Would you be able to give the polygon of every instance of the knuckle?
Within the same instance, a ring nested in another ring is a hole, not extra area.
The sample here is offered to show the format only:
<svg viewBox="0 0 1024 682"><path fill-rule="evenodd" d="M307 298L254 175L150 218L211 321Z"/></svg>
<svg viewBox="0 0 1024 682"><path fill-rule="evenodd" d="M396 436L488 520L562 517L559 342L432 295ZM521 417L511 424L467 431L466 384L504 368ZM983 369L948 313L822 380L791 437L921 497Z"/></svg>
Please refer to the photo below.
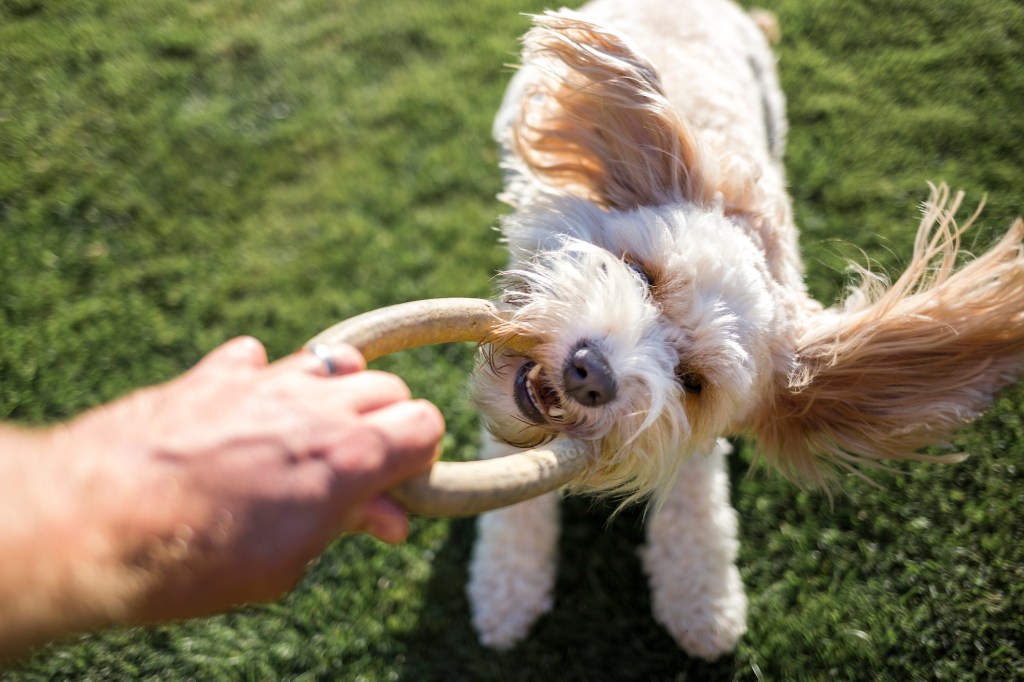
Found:
<svg viewBox="0 0 1024 682"><path fill-rule="evenodd" d="M228 344L232 352L237 359L247 364L259 365L267 363L267 353L263 344L257 338L250 336L240 336L231 340Z"/></svg>
<svg viewBox="0 0 1024 682"><path fill-rule="evenodd" d="M414 406L419 412L419 421L422 427L427 431L434 434L439 437L443 434L446 427L444 416L434 404L426 400L414 400Z"/></svg>

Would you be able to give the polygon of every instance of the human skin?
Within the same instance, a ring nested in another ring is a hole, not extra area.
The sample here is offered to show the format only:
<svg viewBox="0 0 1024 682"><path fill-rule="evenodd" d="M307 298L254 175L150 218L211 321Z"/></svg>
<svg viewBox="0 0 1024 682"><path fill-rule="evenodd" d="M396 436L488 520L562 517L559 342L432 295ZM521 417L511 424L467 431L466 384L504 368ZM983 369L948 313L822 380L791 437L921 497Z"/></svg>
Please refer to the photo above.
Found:
<svg viewBox="0 0 1024 682"><path fill-rule="evenodd" d="M394 375L366 370L362 356L350 346L331 347L336 373L329 377L324 361L305 351L271 364L258 340L243 337L219 346L190 371L169 383L138 391L59 426L36 430L0 426L0 609L0 660L61 635L121 624L141 624L196 617L282 596L296 584L309 564L330 541L347 532L366 532L386 542L402 542L408 533L407 515L385 493L396 484L430 468L445 426L438 410L428 402L410 399L408 387Z"/></svg>

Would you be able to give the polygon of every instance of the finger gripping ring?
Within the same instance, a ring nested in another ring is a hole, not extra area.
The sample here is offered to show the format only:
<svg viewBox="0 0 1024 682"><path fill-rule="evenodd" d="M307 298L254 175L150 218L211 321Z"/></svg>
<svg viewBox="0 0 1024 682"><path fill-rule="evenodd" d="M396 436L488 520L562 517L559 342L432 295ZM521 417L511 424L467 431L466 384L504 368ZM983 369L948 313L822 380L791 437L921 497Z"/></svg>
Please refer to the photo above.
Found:
<svg viewBox="0 0 1024 682"><path fill-rule="evenodd" d="M493 459L470 462L436 462L429 472L400 484L388 492L410 513L436 517L467 516L514 504L560 488L584 475L589 469L590 449L585 442L559 437L548 446ZM492 303L477 299L432 299L401 304L365 313L335 325L310 340L305 346L322 359L316 348L325 344L347 343L356 347L368 361L402 350L438 343L474 341L486 343L505 316ZM526 337L502 341L505 347L526 351L536 342Z"/></svg>

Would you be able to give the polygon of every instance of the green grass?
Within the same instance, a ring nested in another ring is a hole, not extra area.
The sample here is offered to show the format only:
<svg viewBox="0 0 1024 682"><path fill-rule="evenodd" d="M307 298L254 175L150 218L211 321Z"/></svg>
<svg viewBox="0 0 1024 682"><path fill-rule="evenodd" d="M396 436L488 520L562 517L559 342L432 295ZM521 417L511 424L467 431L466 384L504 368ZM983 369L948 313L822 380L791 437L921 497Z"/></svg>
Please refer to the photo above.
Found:
<svg viewBox="0 0 1024 682"><path fill-rule="evenodd" d="M1 0L0 5L0 418L31 424L63 419L137 387L171 378L233 334L255 334L279 357L336 320L385 304L430 296L487 296L504 257L493 232L500 179L488 130L529 12L544 8L540 1L180 0ZM179 625L79 637L40 651L8 671L9 679L344 679L349 680L1024 679L1024 389L1006 390L993 409L957 441L973 457L956 467L908 466L901 473L873 475L878 488L853 479L835 504L760 472L748 475L749 443L732 460L734 498L742 523L741 571L750 596L750 632L735 654L711 665L689 660L654 622L635 550L641 536L639 512L627 512L606 526L604 508L579 499L568 503L556 608L518 650L498 655L476 645L463 593L473 522L416 520L410 543L393 549L359 537L335 542L294 593L280 603ZM946 180L976 200L989 193L978 248L1024 210L1024 8L1010 0L841 4L823 0L770 0L785 35L779 49L792 126L787 164L813 292L830 299L843 289L848 258L893 272L906 261L927 180ZM421 349L382 363L441 406L449 421L449 456L469 457L478 437L464 391L472 357L467 347Z"/></svg>

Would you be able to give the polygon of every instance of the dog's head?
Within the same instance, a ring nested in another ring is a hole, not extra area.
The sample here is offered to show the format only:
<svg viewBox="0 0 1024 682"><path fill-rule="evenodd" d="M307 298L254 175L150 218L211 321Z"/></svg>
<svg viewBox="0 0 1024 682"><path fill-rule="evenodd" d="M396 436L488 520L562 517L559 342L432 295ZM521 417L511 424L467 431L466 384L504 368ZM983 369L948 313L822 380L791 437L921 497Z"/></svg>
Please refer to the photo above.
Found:
<svg viewBox="0 0 1024 682"><path fill-rule="evenodd" d="M525 93L512 137L519 169L541 188L528 198L513 197L518 209L502 225L513 259L503 281L503 300L515 315L484 350L484 360L475 378L475 399L492 434L514 445L532 446L562 434L591 441L601 453L587 486L641 496L668 484L686 453L710 450L716 438L749 412L772 374L773 344L779 316L764 255L737 221L748 219L722 190L722 164L710 161L683 121L674 114L660 90L657 74L623 39L565 14L543 16L526 40L527 67L548 70L535 89ZM502 340L512 335L529 335L540 342L527 356L506 349Z"/></svg>
<svg viewBox="0 0 1024 682"><path fill-rule="evenodd" d="M751 411L771 374L771 345L778 316L762 254L719 209L680 204L629 210L604 210L585 200L562 197L540 202L508 219L505 229L518 244L525 233L551 235L532 253L521 252L505 276L504 301L515 313L484 352L484 360L476 376L475 397L491 432L514 445L532 446L561 434L593 441L600 450L600 464L587 486L644 494L670 482L682 457L693 451L708 452L716 439ZM540 341L528 355L504 349L504 335L527 335Z"/></svg>

